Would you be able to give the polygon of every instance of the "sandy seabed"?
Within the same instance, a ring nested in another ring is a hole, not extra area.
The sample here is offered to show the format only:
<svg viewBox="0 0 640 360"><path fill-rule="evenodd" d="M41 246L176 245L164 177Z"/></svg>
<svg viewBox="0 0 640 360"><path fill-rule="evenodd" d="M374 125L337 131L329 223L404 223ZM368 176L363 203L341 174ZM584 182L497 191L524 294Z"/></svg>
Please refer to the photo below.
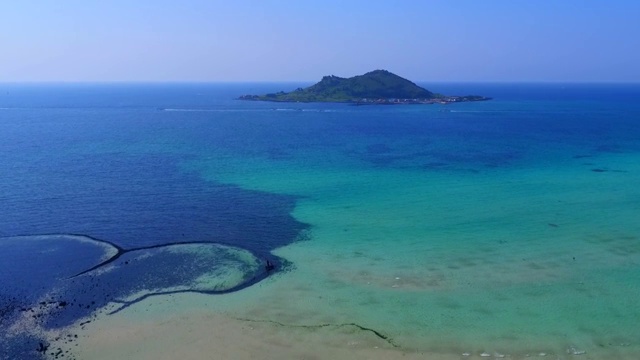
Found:
<svg viewBox="0 0 640 360"><path fill-rule="evenodd" d="M244 320L227 315L203 311L198 311L177 315L169 314L153 320L128 320L125 312L102 319L86 326L78 342L68 348L77 359L183 359L383 359L436 359L441 360L460 359L462 355L429 354L407 351L395 348L386 341L369 332L353 326L332 326L312 327L289 326L271 322Z"/></svg>
<svg viewBox="0 0 640 360"><path fill-rule="evenodd" d="M103 313L90 323L80 323L50 334L51 348L60 348L68 355L67 359L140 359L178 359L182 360L197 359L419 359L442 360L485 359L571 359L584 360L607 359L638 359L633 348L621 348L616 351L605 349L576 355L563 352L551 353L504 354L480 349L463 349L453 344L443 344L438 349L397 347L393 338L383 339L374 332L351 324L313 324L305 325L281 323L273 320L243 318L234 311L219 310L218 297L192 294L157 296L111 315ZM65 334L74 333L79 335L76 341L64 343ZM58 342L55 338L64 339Z"/></svg>

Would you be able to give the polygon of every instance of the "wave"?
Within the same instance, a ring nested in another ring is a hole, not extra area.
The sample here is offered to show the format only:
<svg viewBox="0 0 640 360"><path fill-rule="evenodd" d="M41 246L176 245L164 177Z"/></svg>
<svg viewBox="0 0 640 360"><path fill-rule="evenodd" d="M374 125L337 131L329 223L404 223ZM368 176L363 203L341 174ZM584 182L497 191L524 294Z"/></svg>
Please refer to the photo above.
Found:
<svg viewBox="0 0 640 360"><path fill-rule="evenodd" d="M273 109L273 111L283 111L288 112L292 111L307 112L337 112L336 110L330 109L310 109L292 108L275 108L277 109Z"/></svg>
<svg viewBox="0 0 640 360"><path fill-rule="evenodd" d="M207 109L187 108L163 108L165 109L160 109L161 111L174 112L249 112L264 111L266 110L254 109Z"/></svg>
<svg viewBox="0 0 640 360"><path fill-rule="evenodd" d="M527 111L522 110L448 110L445 112L458 113L523 113Z"/></svg>

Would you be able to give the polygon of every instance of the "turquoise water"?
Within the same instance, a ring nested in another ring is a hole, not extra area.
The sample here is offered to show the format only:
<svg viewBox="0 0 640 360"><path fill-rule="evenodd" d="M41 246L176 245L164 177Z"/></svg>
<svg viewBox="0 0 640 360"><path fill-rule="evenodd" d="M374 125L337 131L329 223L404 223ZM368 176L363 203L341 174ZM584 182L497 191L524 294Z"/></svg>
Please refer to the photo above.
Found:
<svg viewBox="0 0 640 360"><path fill-rule="evenodd" d="M436 84L427 87L437 92L456 94L476 93L494 97L493 101L442 106L353 107L340 104L277 104L234 101L239 94L280 90L280 84L244 85L121 85L8 87L0 99L0 116L3 177L0 181L4 205L0 233L5 239L34 234L81 234L98 238L128 249L196 241L234 247L233 255L223 255L230 271L218 268L210 274L192 273L183 284L162 284L161 290L197 290L202 281L223 290L241 283L262 258L277 261L279 275L259 288L245 287L230 296L237 300L227 310L290 324L357 323L387 335L402 349L479 356L483 352L519 358L543 353L562 358L582 355L591 358L636 358L640 353L640 308L635 303L640 293L640 127L639 87L634 85L526 85ZM157 287L139 280L134 298L154 292ZM29 347L37 338L25 340Z"/></svg>

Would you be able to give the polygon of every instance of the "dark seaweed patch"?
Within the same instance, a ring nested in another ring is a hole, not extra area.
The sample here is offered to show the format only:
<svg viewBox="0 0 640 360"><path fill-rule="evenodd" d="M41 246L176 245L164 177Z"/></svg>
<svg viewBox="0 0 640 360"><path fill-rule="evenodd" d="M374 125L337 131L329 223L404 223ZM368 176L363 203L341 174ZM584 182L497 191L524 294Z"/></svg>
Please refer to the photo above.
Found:
<svg viewBox="0 0 640 360"><path fill-rule="evenodd" d="M377 330L354 323L343 323L333 324L329 323L312 325L303 325L285 324L277 321L269 320L257 320L242 318L238 318L237 320L252 322L270 323L278 326L311 329L330 327L338 328L343 327L354 327L362 331L369 332L373 334L377 337L383 340L392 346L396 348L400 346L390 337Z"/></svg>

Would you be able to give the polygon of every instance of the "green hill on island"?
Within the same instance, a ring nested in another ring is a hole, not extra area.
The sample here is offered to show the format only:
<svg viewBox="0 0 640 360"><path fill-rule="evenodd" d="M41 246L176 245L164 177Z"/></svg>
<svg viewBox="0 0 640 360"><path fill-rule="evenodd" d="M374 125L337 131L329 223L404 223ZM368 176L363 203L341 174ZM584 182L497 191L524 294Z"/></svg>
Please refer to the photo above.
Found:
<svg viewBox="0 0 640 360"><path fill-rule="evenodd" d="M466 101L488 100L488 98L477 96L457 96L449 97L431 92L406 79L385 70L375 70L362 75L346 78L334 76L324 76L321 81L307 88L299 88L291 92L281 92L262 95L245 95L239 98L243 100L286 102L347 102L361 104L397 104L420 103L444 103Z"/></svg>

